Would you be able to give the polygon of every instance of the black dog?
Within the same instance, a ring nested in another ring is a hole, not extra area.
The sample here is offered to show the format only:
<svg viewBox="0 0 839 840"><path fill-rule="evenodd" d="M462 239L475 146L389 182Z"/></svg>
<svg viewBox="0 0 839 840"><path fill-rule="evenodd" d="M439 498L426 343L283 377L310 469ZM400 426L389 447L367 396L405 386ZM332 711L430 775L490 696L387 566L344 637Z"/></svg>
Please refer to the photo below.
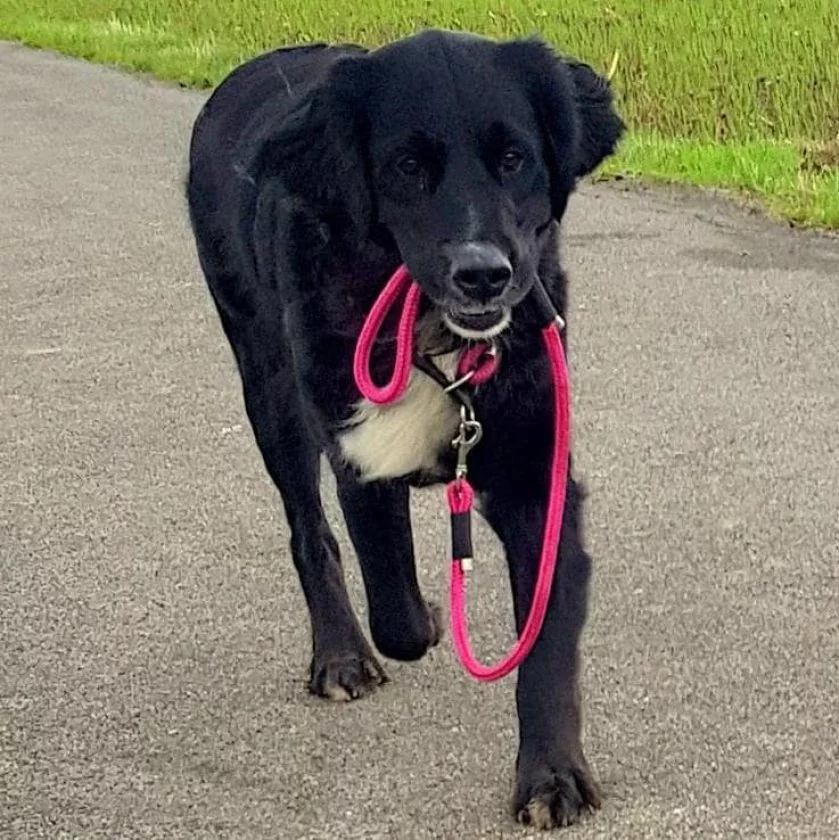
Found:
<svg viewBox="0 0 839 840"><path fill-rule="evenodd" d="M530 292L538 275L561 312L565 306L565 280L558 259L558 224L577 181L613 152L623 129L606 82L584 64L560 60L538 39L501 43L462 34L428 31L369 52L357 47L316 45L273 51L238 68L214 93L194 125L187 198L200 261L241 374L246 409L267 469L281 493L292 534L291 550L310 611L313 639L310 690L331 699L356 699L386 679L348 602L336 541L324 516L319 489L320 455L325 452L337 476L340 501L363 574L374 644L385 657L416 660L441 637L439 609L423 600L416 578L409 511L409 487L451 478L458 409L433 379L416 369L402 401L384 409L364 402L354 384L351 359L362 323L389 276L403 261L424 292L416 343L451 376L451 359L470 340L492 337L502 353L499 373L473 394L485 436L470 458L470 477L485 516L506 547L518 630L527 616L540 554L552 447L552 387ZM518 674L517 699L520 733L514 808L519 820L547 828L572 822L601 803L598 788L582 752L577 645L585 621L590 561L581 541L581 488L570 479L554 590L541 636ZM386 380L392 365L394 326L389 320L374 357L373 375Z"/></svg>

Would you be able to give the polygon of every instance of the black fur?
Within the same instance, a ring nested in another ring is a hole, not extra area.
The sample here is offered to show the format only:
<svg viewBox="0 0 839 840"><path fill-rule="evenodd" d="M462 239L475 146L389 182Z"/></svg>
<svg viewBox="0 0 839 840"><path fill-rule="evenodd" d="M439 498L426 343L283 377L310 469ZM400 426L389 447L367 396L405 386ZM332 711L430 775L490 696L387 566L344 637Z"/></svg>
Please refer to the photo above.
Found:
<svg viewBox="0 0 839 840"><path fill-rule="evenodd" d="M606 83L586 65L564 61L538 40L499 43L466 35L428 31L368 53L358 47L316 45L273 51L239 68L215 91L196 122L191 145L188 200L200 261L241 374L246 408L267 470L280 491L292 533L291 550L310 612L313 640L310 689L322 695L355 698L386 679L347 600L336 542L320 505L319 458L326 453L337 477L340 501L364 577L374 645L388 658L419 659L440 636L439 612L423 600L416 580L408 501L410 487L451 477L451 447L441 447L437 466L387 480L365 481L343 455L338 439L360 398L350 373L354 345L365 316L390 274L404 261L425 292L423 312L433 320L446 311L456 323L469 324L511 311L512 323L499 338L503 361L498 375L473 395L486 434L470 459L470 476L489 522L506 546L518 628L526 617L536 572L546 505L553 422L548 369L528 295L537 273L562 312L565 306L565 279L557 259L558 224L576 182L612 153L623 129ZM570 481L557 575L546 623L534 651L519 671L517 695L520 737L514 805L518 818L547 827L573 821L601 800L582 751L577 683L579 637L585 621L589 560L581 540L581 490ZM488 293L489 274L481 267L465 280L455 267L470 237L510 264L509 281L503 291ZM391 363L392 323L373 361L383 375ZM465 340L440 326L449 350Z"/></svg>

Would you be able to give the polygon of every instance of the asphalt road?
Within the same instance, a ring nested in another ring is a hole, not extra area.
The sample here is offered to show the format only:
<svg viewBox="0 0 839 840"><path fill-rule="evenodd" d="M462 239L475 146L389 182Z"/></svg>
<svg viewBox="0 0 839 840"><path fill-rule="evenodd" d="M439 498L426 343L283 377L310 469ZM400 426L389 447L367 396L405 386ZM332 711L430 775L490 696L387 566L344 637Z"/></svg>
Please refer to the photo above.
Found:
<svg viewBox="0 0 839 840"><path fill-rule="evenodd" d="M0 44L0 695L0 838L515 838L527 836L506 813L515 748L512 679L486 688L468 681L446 642L419 665L387 664L392 682L375 697L344 707L307 697L308 624L287 549L288 532L245 421L235 370L193 257L182 196L187 134L204 97L44 53ZM591 617L585 641L586 744L607 796L604 810L568 838L837 838L839 832L839 239L797 232L696 194L586 186L573 202L567 225L567 262L572 274L576 449L590 489L589 541L597 562ZM510 599L499 555L485 534L473 600L479 649L496 656L509 640ZM416 502L420 570L428 595L445 597L447 523L440 491L427 491ZM355 563L340 529L354 598L361 594Z"/></svg>

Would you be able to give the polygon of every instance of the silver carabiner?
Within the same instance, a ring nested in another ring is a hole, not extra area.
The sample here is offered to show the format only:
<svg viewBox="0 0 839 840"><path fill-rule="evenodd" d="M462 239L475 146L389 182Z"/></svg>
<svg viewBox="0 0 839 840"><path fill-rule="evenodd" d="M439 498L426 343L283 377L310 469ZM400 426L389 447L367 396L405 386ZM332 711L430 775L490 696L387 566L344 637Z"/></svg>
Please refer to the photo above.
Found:
<svg viewBox="0 0 839 840"><path fill-rule="evenodd" d="M457 448L456 477L461 479L467 475L467 455L481 439L483 434L482 425L475 417L474 411L462 404L460 411L461 418L457 437L452 441L452 445Z"/></svg>
<svg viewBox="0 0 839 840"><path fill-rule="evenodd" d="M466 372L463 376L452 382L446 387L443 389L444 393L448 394L456 390L470 381L475 374L476 371L473 369Z"/></svg>

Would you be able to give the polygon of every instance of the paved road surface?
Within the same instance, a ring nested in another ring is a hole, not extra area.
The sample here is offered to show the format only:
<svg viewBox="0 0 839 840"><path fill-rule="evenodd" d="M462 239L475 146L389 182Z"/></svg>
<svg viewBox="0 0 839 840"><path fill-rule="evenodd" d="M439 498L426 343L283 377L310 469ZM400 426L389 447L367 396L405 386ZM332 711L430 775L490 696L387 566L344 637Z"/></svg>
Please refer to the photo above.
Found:
<svg viewBox="0 0 839 840"><path fill-rule="evenodd" d="M0 837L5 838L520 838L506 811L515 741L511 680L488 688L471 683L459 670L447 643L419 665L390 664L392 683L374 699L339 708L308 698L303 688L309 630L287 550L287 532L245 422L234 368L196 267L181 192L187 137L203 97L82 63L0 45L0 395ZM573 320L577 449L591 490L590 541L597 564L585 670L588 751L609 795L603 812L568 838L837 838L839 827L839 240L794 232L694 195L588 187L575 199L568 223L567 260L574 277ZM509 639L509 601L499 556L486 541L473 614L482 651L497 653ZM429 594L444 596L446 523L439 491L417 499L420 569ZM354 596L360 592L357 572L341 530Z"/></svg>

